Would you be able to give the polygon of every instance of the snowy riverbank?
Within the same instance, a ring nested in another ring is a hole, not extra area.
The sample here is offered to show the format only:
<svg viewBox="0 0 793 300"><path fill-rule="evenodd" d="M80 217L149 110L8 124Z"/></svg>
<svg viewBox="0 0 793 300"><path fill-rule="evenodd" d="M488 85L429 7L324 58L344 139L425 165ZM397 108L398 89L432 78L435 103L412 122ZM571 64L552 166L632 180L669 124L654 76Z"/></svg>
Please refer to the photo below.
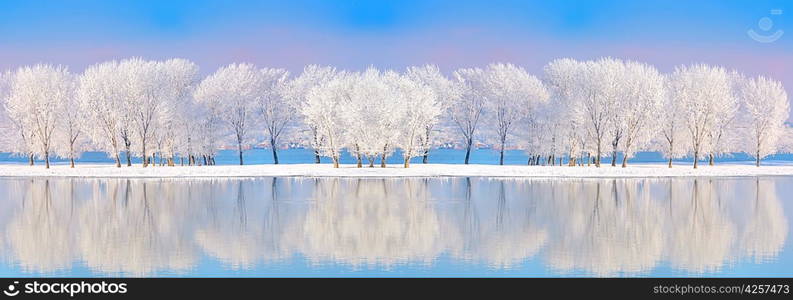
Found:
<svg viewBox="0 0 793 300"><path fill-rule="evenodd" d="M400 165L393 165L386 168L357 168L353 165L344 165L336 170L329 164L301 164L225 166L199 166L153 167L143 168L138 165L120 168L107 164L93 164L91 165L79 165L73 169L66 165L55 165L46 170L43 166L11 165L0 165L0 177L174 177L269 177L274 176L335 177L453 177L470 176L493 177L547 177L551 178L566 177L578 178L599 177L613 178L618 177L666 177L717 176L721 177L738 176L775 176L784 175L793 176L793 166L789 165L765 166L757 167L750 165L726 164L714 166L702 166L698 169L694 169L689 165L679 165L669 169L665 164L636 164L626 168L606 166L601 167L533 166L464 165L442 164L415 164L406 170Z"/></svg>

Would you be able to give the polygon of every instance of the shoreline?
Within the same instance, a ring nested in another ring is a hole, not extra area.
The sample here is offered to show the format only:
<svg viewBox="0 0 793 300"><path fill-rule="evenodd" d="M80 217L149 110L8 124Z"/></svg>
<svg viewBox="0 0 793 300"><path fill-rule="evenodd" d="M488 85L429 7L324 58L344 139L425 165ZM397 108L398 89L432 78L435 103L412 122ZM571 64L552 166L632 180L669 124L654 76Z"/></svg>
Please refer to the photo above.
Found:
<svg viewBox="0 0 793 300"><path fill-rule="evenodd" d="M412 164L407 170L400 165L392 165L386 168L357 168L354 164L344 165L337 169L328 164L233 165L199 166L160 166L143 168L139 165L116 167L112 164L88 164L78 165L73 169L66 165L54 165L48 170L44 166L12 165L0 165L0 177L10 178L43 177L87 178L222 178L245 177L324 177L369 178L442 177L481 177L504 178L653 178L676 177L748 177L771 176L793 176L793 165L773 165L757 167L752 165L726 163L714 166L704 165L695 170L689 165L677 165L670 169L664 164L631 164L627 168L606 166L596 167L545 166L434 164Z"/></svg>

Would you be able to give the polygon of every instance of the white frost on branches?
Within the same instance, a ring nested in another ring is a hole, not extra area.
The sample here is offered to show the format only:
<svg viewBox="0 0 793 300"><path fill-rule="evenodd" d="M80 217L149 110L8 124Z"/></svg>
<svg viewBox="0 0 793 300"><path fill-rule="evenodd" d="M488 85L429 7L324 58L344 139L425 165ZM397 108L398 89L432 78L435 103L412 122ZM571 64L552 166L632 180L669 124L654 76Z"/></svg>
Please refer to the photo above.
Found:
<svg viewBox="0 0 793 300"><path fill-rule="evenodd" d="M65 67L46 65L28 66L0 73L0 127L3 150L27 157L31 166L38 157L48 165L51 157L69 158L72 167L83 151L103 151L121 167L124 153L129 167L133 156L140 158L143 166L214 165L218 150L236 147L241 165L246 148L263 144L272 149L274 163L279 164L278 149L287 145L312 147L316 164L325 155L338 167L344 154L357 159L359 167L379 165L384 168L390 155L400 156L406 169L417 156L427 163L431 147L456 147L465 149L464 163L469 163L474 148L492 148L499 152L499 164L504 164L507 149L520 149L529 155L528 164L582 166L601 165L601 159L610 155L614 166L621 154L623 168L637 151L659 151L668 161L687 156L693 157L695 169L700 161L741 151L755 157L757 166L766 156L791 151L791 129L785 123L789 118L789 100L782 84L767 77L748 78L725 68L700 64L679 67L670 74L663 74L650 64L613 58L579 61L565 57L546 64L540 79L518 65L497 62L482 68L461 68L445 76L436 65L410 66L403 72L369 67L361 71L342 71L329 66L309 65L293 77L285 68L260 68L248 63L229 64L202 78L195 63L184 59L153 60L133 58L90 65L82 74L71 74Z"/></svg>

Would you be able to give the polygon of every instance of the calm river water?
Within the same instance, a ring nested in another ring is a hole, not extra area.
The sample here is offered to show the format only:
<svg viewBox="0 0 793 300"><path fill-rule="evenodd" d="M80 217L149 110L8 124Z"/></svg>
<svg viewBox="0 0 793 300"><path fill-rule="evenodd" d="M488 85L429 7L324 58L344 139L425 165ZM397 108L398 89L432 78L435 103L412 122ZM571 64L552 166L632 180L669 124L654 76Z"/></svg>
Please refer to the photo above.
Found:
<svg viewBox="0 0 793 300"><path fill-rule="evenodd" d="M476 178L353 179L267 178L245 179L86 179L0 178L0 276L444 276L793 276L793 255L789 217L793 214L793 177L758 178L593 179L511 180Z"/></svg>

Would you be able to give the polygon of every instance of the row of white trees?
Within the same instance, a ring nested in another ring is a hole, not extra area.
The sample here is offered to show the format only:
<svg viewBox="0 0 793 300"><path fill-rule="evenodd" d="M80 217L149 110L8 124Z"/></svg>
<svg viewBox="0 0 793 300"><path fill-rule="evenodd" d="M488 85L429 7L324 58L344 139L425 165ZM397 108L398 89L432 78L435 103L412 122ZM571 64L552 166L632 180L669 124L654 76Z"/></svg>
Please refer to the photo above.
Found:
<svg viewBox="0 0 793 300"><path fill-rule="evenodd" d="M693 156L695 169L703 157L712 163L716 156L743 151L755 157L758 166L763 157L778 152L789 110L788 97L780 82L764 77L750 78L720 67L704 65L679 66L672 74L663 74L649 64L610 58L587 61L560 59L548 63L541 79L512 64L492 64L484 68L463 68L446 77L434 65L411 67L402 72L372 68L357 73L314 65L307 66L300 75L291 78L285 69L259 68L250 64L230 64L201 80L196 64L183 59L156 61L135 58L94 64L77 76L61 66L35 65L0 74L0 96L5 108L3 135L7 136L6 150L28 156L31 165L36 157L44 159L48 168L50 156L70 158L72 166L82 150L93 149L108 153L120 168L124 159L129 167L133 156L142 157L142 165L213 164L216 150L232 141L239 153L239 164L243 164L243 150L254 141L266 141L272 149L275 164L279 163L277 149L286 135L314 148L317 164L322 156L329 157L337 168L344 150L356 157L358 167L373 166L378 159L383 168L388 157L399 150L407 168L411 158L423 156L425 164L431 147L455 139L466 149L465 164L469 162L471 149L478 140L491 144L500 152L499 164L503 164L505 148L521 148L529 153L529 164L574 165L601 165L601 159L609 156L614 167L621 152L623 168L636 151L658 151L668 158L670 168L674 158Z"/></svg>

